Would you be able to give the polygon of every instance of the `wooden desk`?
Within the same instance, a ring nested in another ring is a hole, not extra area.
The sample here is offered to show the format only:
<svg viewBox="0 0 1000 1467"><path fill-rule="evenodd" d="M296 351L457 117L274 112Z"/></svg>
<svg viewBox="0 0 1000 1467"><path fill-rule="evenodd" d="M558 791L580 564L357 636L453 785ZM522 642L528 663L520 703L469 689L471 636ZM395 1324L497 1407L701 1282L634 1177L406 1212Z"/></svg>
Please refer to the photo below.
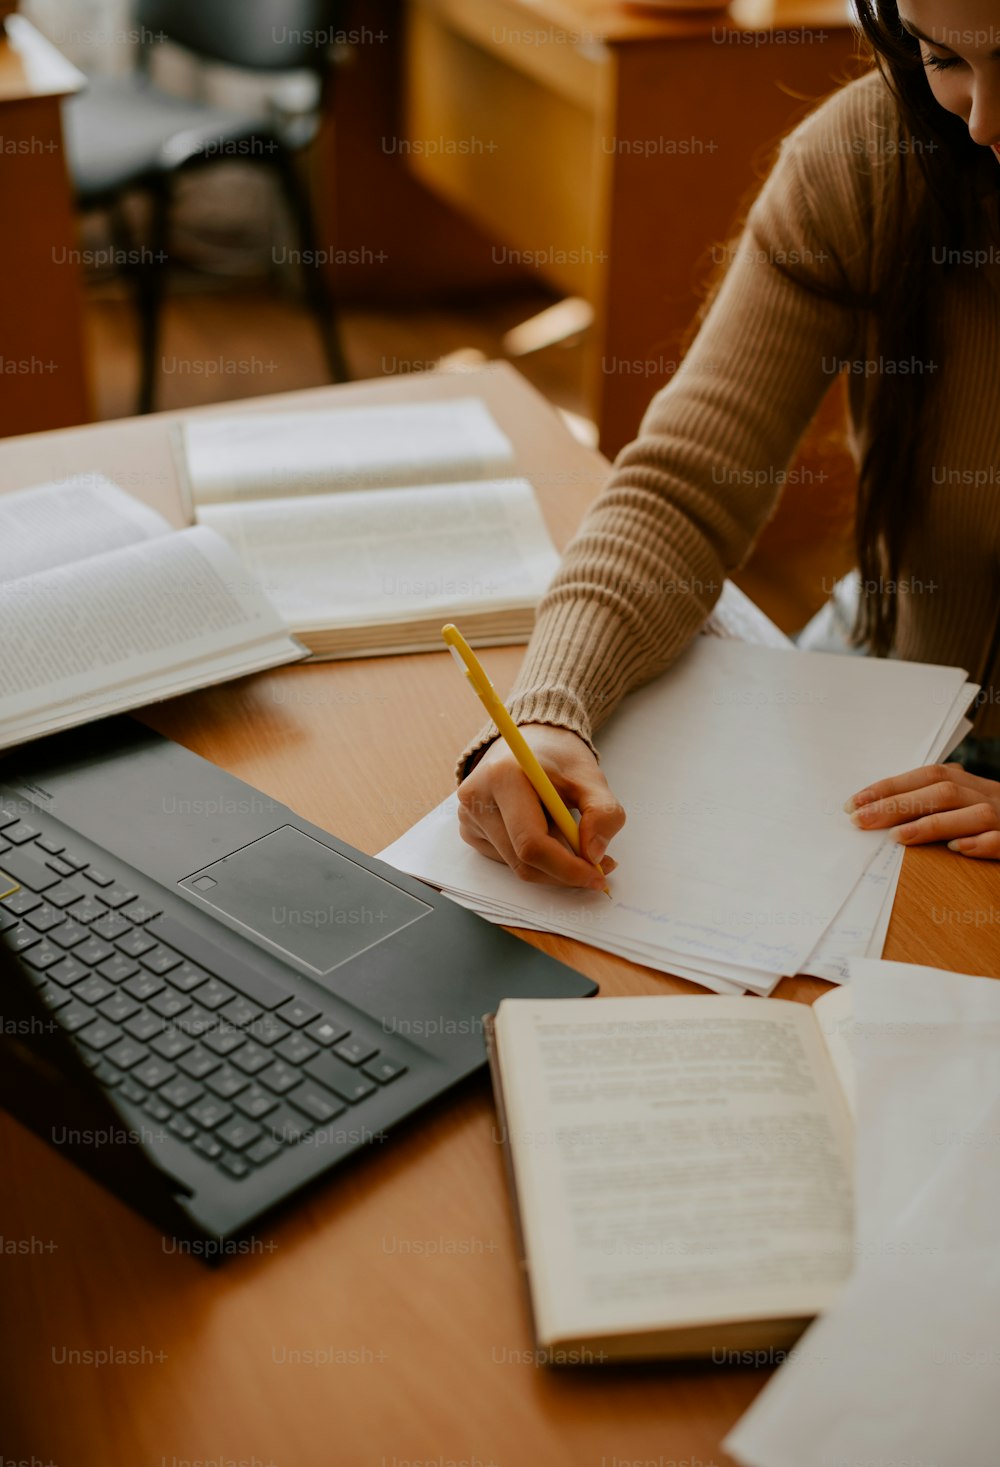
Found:
<svg viewBox="0 0 1000 1467"><path fill-rule="evenodd" d="M846 0L737 0L728 16L646 14L609 0L356 0L355 44L337 82L328 228L350 262L334 269L339 293L419 298L446 288L497 287L515 270L537 274L561 292L583 296L594 306L595 322L585 341L585 396L605 453L613 454L634 436L648 400L672 375L712 263L711 248L729 240L741 201L762 178L778 140L813 104L858 70ZM413 179L452 210L457 230L413 188ZM356 262L361 247L368 248L369 269ZM470 221L480 229L478 247L467 231Z"/></svg>
<svg viewBox="0 0 1000 1467"><path fill-rule="evenodd" d="M251 1242L255 1251L214 1273L168 1249L154 1230L14 1123L0 1119L0 1236L36 1251L0 1254L0 1288L7 1310L0 1366L2 1456L78 1467L172 1467L184 1459L244 1460L258 1467L402 1467L413 1459L513 1467L598 1467L634 1461L726 1467L718 1442L766 1380L764 1371L681 1365L555 1372L534 1363L488 1086L484 1075L440 1103L287 1212ZM146 721L369 852L381 848L449 792L453 754L480 719L444 653L285 669L158 707ZM549 407L508 368L478 374L354 385L287 396L281 406L400 401L480 392L514 442L558 540L563 542L606 472L602 460L569 440ZM886 954L1000 977L1000 871L934 849L907 852ZM18 440L0 446L0 479L12 488L71 471L98 467L179 518L164 416ZM528 939L599 980L604 994L694 992L688 985L557 937ZM64 1349L146 1351L141 1363L103 1367L60 1365ZM519 649L496 649L483 659L502 688L516 672ZM291 1365L287 1351L328 1350L340 1364ZM800 979L782 984L781 995L809 1000L826 985Z"/></svg>
<svg viewBox="0 0 1000 1467"><path fill-rule="evenodd" d="M62 98L82 88L85 78L21 16L11 16L6 35L0 22L0 363L0 437L83 423L90 417L84 365L82 298L74 209L64 153L60 110Z"/></svg>

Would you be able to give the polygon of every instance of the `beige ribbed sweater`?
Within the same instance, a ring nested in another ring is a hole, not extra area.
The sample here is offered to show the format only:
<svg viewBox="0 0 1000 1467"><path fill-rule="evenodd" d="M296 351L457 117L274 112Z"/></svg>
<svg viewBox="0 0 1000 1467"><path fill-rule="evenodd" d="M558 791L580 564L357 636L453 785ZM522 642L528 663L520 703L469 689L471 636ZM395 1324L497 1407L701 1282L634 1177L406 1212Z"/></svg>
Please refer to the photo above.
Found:
<svg viewBox="0 0 1000 1467"><path fill-rule="evenodd" d="M892 98L880 76L871 73L836 93L785 140L773 171L755 203L728 273L691 350L670 384L654 397L635 441L620 453L609 482L582 522L543 601L516 685L506 701L516 722L564 725L588 741L626 693L660 673L674 660L708 617L726 575L741 566L772 510L796 447L837 372L848 362L852 449L863 453L871 353L848 311L820 299L780 274L771 261L784 259L833 282L833 256L845 264L853 284L864 291L873 238L884 227L891 172L898 160L879 140L894 137ZM975 723L978 736L1000 735L1000 673L995 650L1000 608L1000 238L991 264L944 279L929 306L945 326L945 360L933 365L932 391L944 393L943 431L931 454L926 515L916 529L902 590L895 656L964 667L990 694ZM465 752L459 768L496 730L486 729Z"/></svg>

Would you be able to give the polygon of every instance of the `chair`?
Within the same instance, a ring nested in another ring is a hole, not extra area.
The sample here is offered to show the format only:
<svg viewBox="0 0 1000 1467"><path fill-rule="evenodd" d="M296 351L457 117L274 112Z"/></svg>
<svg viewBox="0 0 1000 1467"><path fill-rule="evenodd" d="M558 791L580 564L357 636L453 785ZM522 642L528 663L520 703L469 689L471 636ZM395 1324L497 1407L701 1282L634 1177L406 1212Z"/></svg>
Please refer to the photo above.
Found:
<svg viewBox="0 0 1000 1467"><path fill-rule="evenodd" d="M277 115L268 120L168 94L152 84L149 73L151 41L169 40L202 59L262 73L305 69L317 76L322 99L329 85L328 42L339 0L138 0L136 20L142 40L139 67L127 77L94 78L86 91L66 104L64 118L67 153L80 209L107 209L122 259L139 262L129 267L134 275L141 334L140 413L153 409L173 178L180 172L235 157L275 168L298 234L308 301L317 321L333 381L349 378L332 300L324 275L308 192L297 171L295 155L310 141L316 119L303 131L301 116L286 125ZM137 189L151 199L151 228L145 251L135 250L121 205L124 194Z"/></svg>

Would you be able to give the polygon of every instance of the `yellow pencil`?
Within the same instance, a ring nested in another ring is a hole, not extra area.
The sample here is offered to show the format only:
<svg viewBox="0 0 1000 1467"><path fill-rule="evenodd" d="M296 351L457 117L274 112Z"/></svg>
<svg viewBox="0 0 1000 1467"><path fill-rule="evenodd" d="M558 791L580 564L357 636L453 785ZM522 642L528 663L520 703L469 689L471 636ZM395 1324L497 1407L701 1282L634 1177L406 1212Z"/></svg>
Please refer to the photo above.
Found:
<svg viewBox="0 0 1000 1467"><path fill-rule="evenodd" d="M457 628L451 623L442 628L442 636L456 662L470 683L547 810L575 854L581 854L578 826L571 813L505 707L482 666ZM603 877L605 873L598 862L590 862ZM605 884L604 893L610 898L610 892Z"/></svg>

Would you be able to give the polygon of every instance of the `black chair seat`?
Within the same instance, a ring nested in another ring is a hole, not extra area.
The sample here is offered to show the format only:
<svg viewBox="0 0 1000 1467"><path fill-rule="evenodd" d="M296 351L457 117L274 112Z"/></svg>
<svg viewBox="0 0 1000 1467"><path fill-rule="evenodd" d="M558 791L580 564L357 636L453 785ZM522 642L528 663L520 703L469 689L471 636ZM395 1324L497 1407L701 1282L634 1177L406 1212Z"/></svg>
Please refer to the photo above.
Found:
<svg viewBox="0 0 1000 1467"><path fill-rule="evenodd" d="M199 157L222 159L229 153L240 156L232 145L254 137L266 137L271 130L260 118L170 95L153 87L140 72L126 77L93 78L87 89L64 105L64 129L70 170L78 198L86 207Z"/></svg>

